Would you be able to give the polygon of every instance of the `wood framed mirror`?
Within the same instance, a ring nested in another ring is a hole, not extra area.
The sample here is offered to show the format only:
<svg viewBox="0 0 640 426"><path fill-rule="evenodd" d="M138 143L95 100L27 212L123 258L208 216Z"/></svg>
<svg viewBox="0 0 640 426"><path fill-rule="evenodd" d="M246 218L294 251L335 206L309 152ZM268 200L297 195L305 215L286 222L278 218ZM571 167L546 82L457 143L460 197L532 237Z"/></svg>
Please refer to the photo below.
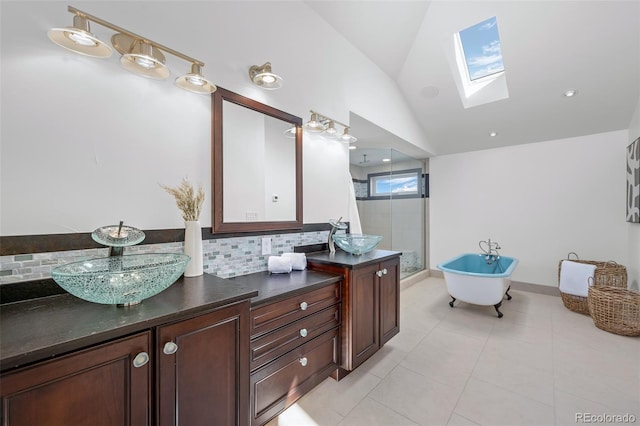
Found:
<svg viewBox="0 0 640 426"><path fill-rule="evenodd" d="M212 233L242 233L302 229L302 119L254 100L219 87L212 95L212 216L213 222Z"/></svg>

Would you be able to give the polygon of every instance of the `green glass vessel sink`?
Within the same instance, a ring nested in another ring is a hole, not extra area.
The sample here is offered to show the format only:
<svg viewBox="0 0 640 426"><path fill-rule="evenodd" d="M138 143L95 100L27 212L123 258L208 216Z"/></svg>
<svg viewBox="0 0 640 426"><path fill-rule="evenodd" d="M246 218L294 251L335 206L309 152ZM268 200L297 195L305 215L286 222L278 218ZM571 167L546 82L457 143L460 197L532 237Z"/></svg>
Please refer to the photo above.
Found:
<svg viewBox="0 0 640 426"><path fill-rule="evenodd" d="M105 304L132 305L157 294L169 287L183 274L190 259L186 254L156 253L154 254L139 254L99 258L66 264L57 267L52 270L52 278L64 289L75 296L91 302Z"/></svg>
<svg viewBox="0 0 640 426"><path fill-rule="evenodd" d="M360 255L371 251L382 241L383 237L377 235L355 234L335 234L331 236L338 247L347 252L356 255Z"/></svg>

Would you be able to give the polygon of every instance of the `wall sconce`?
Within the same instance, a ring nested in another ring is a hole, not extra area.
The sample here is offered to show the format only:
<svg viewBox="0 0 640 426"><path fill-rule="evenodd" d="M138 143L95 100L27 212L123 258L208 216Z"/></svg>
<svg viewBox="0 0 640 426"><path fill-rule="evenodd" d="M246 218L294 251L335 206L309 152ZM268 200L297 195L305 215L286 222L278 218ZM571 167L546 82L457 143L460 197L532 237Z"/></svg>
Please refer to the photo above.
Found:
<svg viewBox="0 0 640 426"><path fill-rule="evenodd" d="M264 65L260 66L254 65L250 67L249 71L249 75L252 82L256 85L260 87L265 89L274 90L282 87L283 81L282 77L272 72L271 63L267 61Z"/></svg>
<svg viewBox="0 0 640 426"><path fill-rule="evenodd" d="M191 72L176 79L175 82L178 87L196 93L208 94L213 92L218 88L202 76L201 71L204 63L167 47L70 6L68 6L68 11L74 15L72 27L49 29L48 36L53 42L67 49L84 55L101 58L107 58L111 56L112 50L110 46L100 40L90 32L89 21L117 32L111 38L112 47L121 54L121 63L124 68L139 75L154 79L165 79L170 75L170 71L165 64L165 52L191 63Z"/></svg>
<svg viewBox="0 0 640 426"><path fill-rule="evenodd" d="M292 126L286 129L283 133L284 136L288 138L295 138L297 133L297 127L296 125L292 125Z"/></svg>
<svg viewBox="0 0 640 426"><path fill-rule="evenodd" d="M357 141L357 138L349 134L350 126L347 125L327 116L311 110L311 119L303 125L303 128L311 132L318 133L322 132L323 135L331 139L337 139L346 143L353 143ZM337 130L335 127L336 123L344 128L342 135L339 135Z"/></svg>

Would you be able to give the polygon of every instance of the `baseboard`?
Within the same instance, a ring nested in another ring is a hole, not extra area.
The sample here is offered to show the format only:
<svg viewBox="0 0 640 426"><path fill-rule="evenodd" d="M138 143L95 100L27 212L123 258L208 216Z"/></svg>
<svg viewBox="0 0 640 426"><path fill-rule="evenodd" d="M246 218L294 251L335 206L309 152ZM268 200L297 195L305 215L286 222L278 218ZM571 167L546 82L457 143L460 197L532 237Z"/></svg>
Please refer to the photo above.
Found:
<svg viewBox="0 0 640 426"><path fill-rule="evenodd" d="M558 288L554 286L549 286L516 281L511 281L511 289L530 292L540 294L560 297L560 293Z"/></svg>
<svg viewBox="0 0 640 426"><path fill-rule="evenodd" d="M431 272L428 270L422 270L408 277L401 280L400 283L400 289L403 290L429 277Z"/></svg>
<svg viewBox="0 0 640 426"><path fill-rule="evenodd" d="M511 284L511 289L515 290L524 291L541 294L560 297L560 293L557 287L553 286L549 286L524 282L512 281ZM443 272L439 270L429 270L429 276L440 278L444 278Z"/></svg>
<svg viewBox="0 0 640 426"><path fill-rule="evenodd" d="M430 271L429 269L430 276L440 278L444 278L444 275L442 271L437 269L431 269Z"/></svg>

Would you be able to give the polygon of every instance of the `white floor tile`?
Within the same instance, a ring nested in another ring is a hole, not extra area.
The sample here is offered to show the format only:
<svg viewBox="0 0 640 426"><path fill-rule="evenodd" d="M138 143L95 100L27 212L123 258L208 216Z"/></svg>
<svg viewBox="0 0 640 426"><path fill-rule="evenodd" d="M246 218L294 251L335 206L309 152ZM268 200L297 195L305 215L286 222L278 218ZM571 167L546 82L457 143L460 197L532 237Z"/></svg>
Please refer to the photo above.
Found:
<svg viewBox="0 0 640 426"><path fill-rule="evenodd" d="M504 318L498 319L493 308L461 303L450 309L445 281L440 278L429 278L401 291L401 332L359 368L339 382L327 379L267 426L310 425L385 426L408 425L576 425L576 413L599 415L636 415L636 422L640 422L640 339L615 335L595 328L590 317L569 311L564 307L560 298L522 291L510 291L514 299L503 301Z"/></svg>
<svg viewBox="0 0 640 426"><path fill-rule="evenodd" d="M452 413L462 389L461 387L457 388L433 381L402 367L396 367L368 396L417 423L423 425L433 425L446 424Z"/></svg>
<svg viewBox="0 0 640 426"><path fill-rule="evenodd" d="M455 409L456 413L481 425L506 425L510 426L517 425L553 425L555 421L555 416L553 407L525 397L486 382L471 377Z"/></svg>
<svg viewBox="0 0 640 426"><path fill-rule="evenodd" d="M369 398L365 398L340 424L340 426L417 426L417 424L379 403Z"/></svg>

